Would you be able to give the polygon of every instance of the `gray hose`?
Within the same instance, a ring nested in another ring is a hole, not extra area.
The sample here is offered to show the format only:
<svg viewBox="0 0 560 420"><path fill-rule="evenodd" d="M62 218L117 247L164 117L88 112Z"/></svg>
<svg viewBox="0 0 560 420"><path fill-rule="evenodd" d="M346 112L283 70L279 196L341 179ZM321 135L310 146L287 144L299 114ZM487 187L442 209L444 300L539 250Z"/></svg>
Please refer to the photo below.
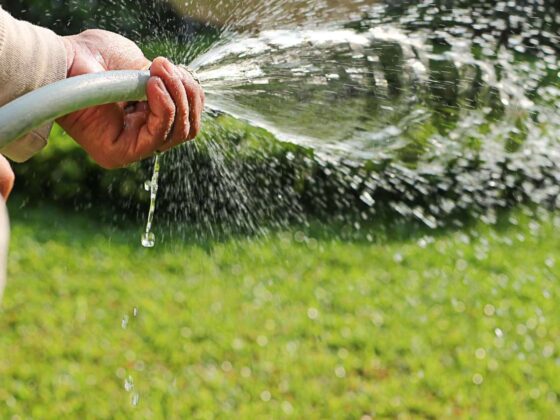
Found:
<svg viewBox="0 0 560 420"><path fill-rule="evenodd" d="M78 76L51 84L29 93L15 100L0 108L0 148L24 136L33 130L53 121L58 118L76 111L93 106L117 102L139 101L145 99L146 93L146 85L149 78L149 71L112 71Z"/></svg>

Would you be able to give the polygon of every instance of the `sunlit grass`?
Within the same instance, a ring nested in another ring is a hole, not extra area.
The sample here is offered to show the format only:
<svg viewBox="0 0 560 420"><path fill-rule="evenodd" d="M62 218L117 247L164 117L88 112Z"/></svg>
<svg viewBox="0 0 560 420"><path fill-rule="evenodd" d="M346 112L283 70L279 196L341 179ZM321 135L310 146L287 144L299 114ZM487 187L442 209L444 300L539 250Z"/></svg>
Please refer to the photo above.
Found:
<svg viewBox="0 0 560 420"><path fill-rule="evenodd" d="M496 228L480 224L461 231L446 231L434 237L417 234L395 240L345 242L323 232L280 232L265 238L198 244L169 240L148 251L138 245L142 227L114 229L94 222L92 218L45 208L34 210L14 208L9 281L0 318L0 418L25 418L189 418L237 417L358 418L365 416L475 417L482 414L501 418L554 417L560 415L558 400L560 389L559 347L560 343L559 272L560 221L551 216L540 223L517 211ZM135 388L127 392L123 384L130 374ZM135 391L140 396L137 407L130 403Z"/></svg>

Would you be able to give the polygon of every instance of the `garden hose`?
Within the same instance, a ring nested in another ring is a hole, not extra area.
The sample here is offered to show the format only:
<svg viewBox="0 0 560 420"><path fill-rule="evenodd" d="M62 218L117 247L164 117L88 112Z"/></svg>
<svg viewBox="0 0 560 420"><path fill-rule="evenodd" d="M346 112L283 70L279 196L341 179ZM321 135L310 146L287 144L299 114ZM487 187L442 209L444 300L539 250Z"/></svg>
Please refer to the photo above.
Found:
<svg viewBox="0 0 560 420"><path fill-rule="evenodd" d="M0 108L0 147L3 147L34 130L63 116L88 107L118 102L138 101L144 99L146 95L146 85L150 76L149 71L112 71L108 72L94 73L70 78L45 86L20 97Z"/></svg>
<svg viewBox="0 0 560 420"><path fill-rule="evenodd" d="M30 132L61 117L82 109L110 103L138 101L146 99L146 86L150 76L150 71L130 71L126 70L95 73L69 78L43 87L20 97L0 108L0 148L24 136ZM198 81L196 74L190 69L185 66L180 66L185 69Z"/></svg>

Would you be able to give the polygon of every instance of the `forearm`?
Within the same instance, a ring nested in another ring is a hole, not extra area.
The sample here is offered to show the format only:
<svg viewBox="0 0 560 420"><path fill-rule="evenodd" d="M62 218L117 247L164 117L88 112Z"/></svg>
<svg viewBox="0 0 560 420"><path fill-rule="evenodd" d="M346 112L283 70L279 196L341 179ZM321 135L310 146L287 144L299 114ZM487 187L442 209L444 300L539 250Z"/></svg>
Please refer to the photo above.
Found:
<svg viewBox="0 0 560 420"><path fill-rule="evenodd" d="M16 20L0 8L0 106L5 104L31 91L43 86L65 78L67 71L67 62L66 51L62 39L48 29L38 27L26 22ZM25 160L45 145L50 127L44 127L25 138L17 141L0 150L1 153L17 161Z"/></svg>

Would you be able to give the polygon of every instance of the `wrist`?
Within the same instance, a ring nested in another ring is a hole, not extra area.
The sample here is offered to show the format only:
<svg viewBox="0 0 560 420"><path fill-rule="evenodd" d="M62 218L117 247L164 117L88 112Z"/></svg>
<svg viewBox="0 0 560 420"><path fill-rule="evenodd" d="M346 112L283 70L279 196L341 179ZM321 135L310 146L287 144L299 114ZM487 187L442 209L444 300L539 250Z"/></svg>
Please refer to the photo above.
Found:
<svg viewBox="0 0 560 420"><path fill-rule="evenodd" d="M66 77L70 77L71 72L76 54L76 50L75 43L72 39L74 37L68 36L62 36L61 39L66 51Z"/></svg>

